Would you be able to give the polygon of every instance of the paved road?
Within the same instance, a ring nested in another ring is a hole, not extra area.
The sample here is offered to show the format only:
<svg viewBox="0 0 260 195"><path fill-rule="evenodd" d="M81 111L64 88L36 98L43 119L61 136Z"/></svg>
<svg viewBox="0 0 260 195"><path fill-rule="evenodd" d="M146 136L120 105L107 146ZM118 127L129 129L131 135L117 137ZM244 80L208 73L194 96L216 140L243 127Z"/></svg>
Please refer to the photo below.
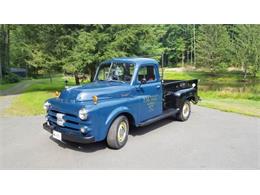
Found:
<svg viewBox="0 0 260 195"><path fill-rule="evenodd" d="M54 141L46 131L42 130L41 125L43 121L43 117L30 117L0 118L0 169L260 169L260 118L248 117L238 114L228 113L196 106L193 106L192 116L189 121L185 122L172 121L167 119L144 128L140 128L132 130L127 144L122 150L113 150L106 148L105 142L96 143L83 146L71 145L67 145Z"/></svg>

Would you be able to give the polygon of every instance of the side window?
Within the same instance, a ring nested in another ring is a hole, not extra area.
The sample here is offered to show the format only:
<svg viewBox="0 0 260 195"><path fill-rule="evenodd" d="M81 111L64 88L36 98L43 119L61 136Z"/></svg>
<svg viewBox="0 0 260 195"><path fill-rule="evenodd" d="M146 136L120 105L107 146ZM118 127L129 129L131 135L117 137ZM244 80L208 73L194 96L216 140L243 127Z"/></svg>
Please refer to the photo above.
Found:
<svg viewBox="0 0 260 195"><path fill-rule="evenodd" d="M144 79L148 82L150 81L154 81L155 79L155 71L154 66L144 66L140 68L138 72L138 81L142 81L140 80Z"/></svg>

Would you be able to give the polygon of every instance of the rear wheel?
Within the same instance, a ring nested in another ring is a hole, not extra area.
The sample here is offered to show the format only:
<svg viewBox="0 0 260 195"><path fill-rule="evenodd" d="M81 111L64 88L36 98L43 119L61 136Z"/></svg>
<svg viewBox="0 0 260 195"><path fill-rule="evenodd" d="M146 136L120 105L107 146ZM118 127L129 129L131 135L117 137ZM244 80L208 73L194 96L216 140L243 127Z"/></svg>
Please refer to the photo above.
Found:
<svg viewBox="0 0 260 195"><path fill-rule="evenodd" d="M126 116L118 116L113 122L109 129L109 131L107 137L107 143L109 147L115 149L119 149L123 147L126 143L128 139L129 125L129 124L128 120Z"/></svg>
<svg viewBox="0 0 260 195"><path fill-rule="evenodd" d="M181 121L185 121L188 120L189 116L190 117L191 110L191 106L189 101L187 99L183 104L181 110L180 108L180 112L176 115L177 120Z"/></svg>

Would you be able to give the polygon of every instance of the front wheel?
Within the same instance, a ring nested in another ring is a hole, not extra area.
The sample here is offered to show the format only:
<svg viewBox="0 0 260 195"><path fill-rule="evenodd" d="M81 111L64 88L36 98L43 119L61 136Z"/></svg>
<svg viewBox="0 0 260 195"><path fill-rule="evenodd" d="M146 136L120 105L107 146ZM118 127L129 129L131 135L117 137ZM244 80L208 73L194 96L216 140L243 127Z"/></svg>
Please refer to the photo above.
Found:
<svg viewBox="0 0 260 195"><path fill-rule="evenodd" d="M128 139L129 125L129 124L128 120L126 116L118 116L113 122L109 129L109 131L107 137L107 143L109 147L115 149L119 149L123 147L126 143Z"/></svg>
<svg viewBox="0 0 260 195"><path fill-rule="evenodd" d="M181 121L185 121L188 120L189 116L190 118L191 108L190 101L186 100L183 104L180 110L180 111L176 116L177 120Z"/></svg>

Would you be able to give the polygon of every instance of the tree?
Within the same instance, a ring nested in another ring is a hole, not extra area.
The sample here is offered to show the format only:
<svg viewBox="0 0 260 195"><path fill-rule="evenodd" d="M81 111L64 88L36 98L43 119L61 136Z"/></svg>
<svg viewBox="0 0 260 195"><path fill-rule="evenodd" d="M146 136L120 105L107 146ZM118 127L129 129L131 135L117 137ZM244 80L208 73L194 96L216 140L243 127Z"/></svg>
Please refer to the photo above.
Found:
<svg viewBox="0 0 260 195"><path fill-rule="evenodd" d="M10 49L10 43L9 45L10 39L10 30L9 25L3 24L1 24L0 27L0 57L1 71L1 75L5 75L8 71L8 69L10 62L10 55L9 57Z"/></svg>
<svg viewBox="0 0 260 195"><path fill-rule="evenodd" d="M94 52L97 41L95 35L95 33L90 33L83 31L81 31L78 36L76 42L75 47L68 53L69 55L65 61L65 63L63 67L65 71L73 74L74 75L76 84L80 84L79 77L79 73L85 72L86 71L90 73L91 73L91 68L86 65L92 64L95 59L93 54L93 50Z"/></svg>
<svg viewBox="0 0 260 195"><path fill-rule="evenodd" d="M14 33L13 38L16 42L12 44L13 46L12 53L14 54L13 59L17 66L26 66L30 71L34 70L38 73L38 70L42 70L49 75L50 81L52 81L52 73L55 72L61 71L65 63L66 56L68 56L70 51L75 44L75 40L73 38L74 34L83 26L77 25L19 25ZM23 56L23 58L19 58L19 56ZM17 47L19 49L16 51Z"/></svg>
<svg viewBox="0 0 260 195"><path fill-rule="evenodd" d="M116 56L147 56L152 57L159 60L162 51L160 46L162 45L159 43L160 31L157 30L156 26L150 25L151 26L143 25L111 25L108 30L109 34L109 36L113 38L110 40L111 44L109 42L109 45L106 50L105 53L109 53L109 51L113 50Z"/></svg>
<svg viewBox="0 0 260 195"><path fill-rule="evenodd" d="M229 36L227 32L226 27L223 25L201 25L199 28L199 32L198 34L196 43L197 53L196 58L197 56L197 64L200 66L208 67L211 71L215 72L217 70L222 68L226 68L226 66L229 62L230 61L229 57L230 47Z"/></svg>
<svg viewBox="0 0 260 195"><path fill-rule="evenodd" d="M241 64L243 69L244 75L244 79L246 79L249 71L255 78L256 74L259 70L260 66L260 27L259 25L237 25L235 29L236 34L235 38L234 49L236 56L236 61Z"/></svg>
<svg viewBox="0 0 260 195"><path fill-rule="evenodd" d="M95 73L96 66L103 61L113 57L132 56L146 56L153 57L159 59L162 51L158 42L157 32L154 26L138 25L87 25L73 38L76 42L69 53L67 59L66 57L64 68L66 72L73 73L77 84L79 83L78 74L83 73L88 73L92 81Z"/></svg>
<svg viewBox="0 0 260 195"><path fill-rule="evenodd" d="M182 65L184 65L185 55L186 46L187 46L184 34L185 34L185 27L182 25L165 25L164 27L166 31L165 32L162 38L162 40L165 52L169 55L169 59L171 62L172 63L177 63L181 61L182 63Z"/></svg>
<svg viewBox="0 0 260 195"><path fill-rule="evenodd" d="M93 81L96 67L103 61L115 57L126 57L137 56L154 58L159 61L163 52L167 54L170 64L174 65L180 63L184 65L188 63L208 68L214 71L227 68L232 65L242 66L244 71L244 78L249 73L255 76L259 68L259 25L151 25L100 25L0 25L0 61L2 72L6 72L7 67L10 66L26 68L29 72L29 76L37 75L40 71L49 75L51 81L52 73L64 71L73 74L78 85L79 83L79 74L88 74Z"/></svg>

